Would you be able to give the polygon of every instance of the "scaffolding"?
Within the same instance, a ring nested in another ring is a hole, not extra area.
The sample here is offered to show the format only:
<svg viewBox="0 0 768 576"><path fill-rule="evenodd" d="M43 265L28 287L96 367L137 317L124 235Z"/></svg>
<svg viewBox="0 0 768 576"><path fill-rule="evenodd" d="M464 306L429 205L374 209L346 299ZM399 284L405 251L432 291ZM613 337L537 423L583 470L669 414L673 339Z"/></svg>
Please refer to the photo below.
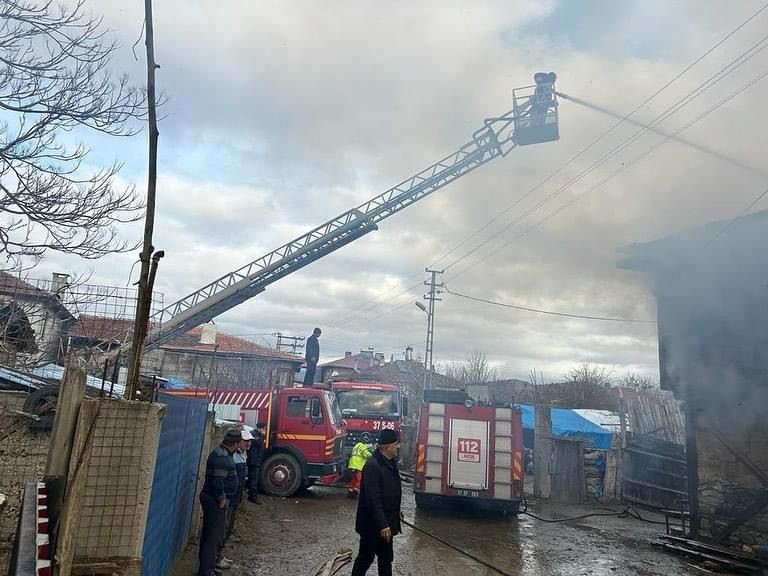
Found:
<svg viewBox="0 0 768 576"><path fill-rule="evenodd" d="M131 340L138 292L135 288L99 285L73 281L66 274L53 274L50 279L23 278L8 272L0 271L0 365L23 370L29 370L52 364L62 365L66 361L83 367L96 375L105 353ZM163 308L163 294L155 292L152 299L153 312Z"/></svg>

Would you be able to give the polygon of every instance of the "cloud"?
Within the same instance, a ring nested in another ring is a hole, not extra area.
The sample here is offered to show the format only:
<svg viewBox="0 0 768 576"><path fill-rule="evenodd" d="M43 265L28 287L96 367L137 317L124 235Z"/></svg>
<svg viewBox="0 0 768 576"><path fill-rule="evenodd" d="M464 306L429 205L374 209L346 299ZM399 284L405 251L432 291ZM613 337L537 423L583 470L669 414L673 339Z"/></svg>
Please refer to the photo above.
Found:
<svg viewBox="0 0 768 576"><path fill-rule="evenodd" d="M534 70L556 70L561 90L625 115L759 6L744 4L681 2L656 14L641 1L601 12L599 6L582 5L580 19L591 22L590 33L579 35L568 19L569 3L541 2L323 2L249 2L242 0L214 10L205 4L165 2L154 7L159 83L169 98L163 112L156 245L166 250L157 281L168 303L235 269L392 186L456 149L489 117L511 108L511 88L529 83ZM323 355L329 357L371 345L394 352L409 344L423 351L426 318L412 303L424 294L425 266L446 267L444 279L452 289L490 299L575 313L654 318L655 302L645 277L616 267L618 247L659 237L684 227L737 214L764 185L758 176L680 144L670 142L634 164L660 137L648 133L596 168L590 168L638 130L623 123L529 195L522 197L616 123L615 119L565 101L560 103L561 141L517 149L380 224L380 229L277 283L217 321L232 332L308 334L314 324L323 326ZM549 318L465 302L445 294L436 315L435 360L458 360L472 350L483 350L505 375L525 376L535 366L556 378L577 362L590 359L615 371L657 372L654 328ZM686 137L760 167L766 142L765 82L754 87L686 130ZM635 118L649 122L757 40L768 21L764 15L640 110ZM665 130L677 130L768 66L767 54L761 53L661 124ZM140 30L140 5L93 3L91 9L102 10L123 47L115 65L142 79L144 72L129 51ZM144 188L144 140L110 141L117 156L127 160L125 175ZM124 282L135 254L96 263L99 279ZM671 12L675 22L685 15L684 35L659 16ZM446 257L441 258L494 217L500 218ZM139 239L140 227L125 231Z"/></svg>

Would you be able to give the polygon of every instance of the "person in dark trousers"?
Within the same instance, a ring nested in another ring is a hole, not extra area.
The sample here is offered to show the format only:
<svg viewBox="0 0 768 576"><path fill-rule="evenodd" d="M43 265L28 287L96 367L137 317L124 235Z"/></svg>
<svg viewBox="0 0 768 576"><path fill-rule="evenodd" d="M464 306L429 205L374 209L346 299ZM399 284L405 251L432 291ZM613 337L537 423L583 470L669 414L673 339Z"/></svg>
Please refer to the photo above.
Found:
<svg viewBox="0 0 768 576"><path fill-rule="evenodd" d="M233 532L237 510L242 500L246 484L247 472L247 454L254 436L247 430L242 428L241 433L241 438L236 451L233 455L238 481L237 488L233 496L229 498L228 519L225 537L225 542L229 539Z"/></svg>
<svg viewBox="0 0 768 576"><path fill-rule="evenodd" d="M364 576L376 556L379 576L392 576L393 549L392 538L401 532L401 521L403 517L401 510L401 483L396 459L399 446L398 434L393 430L386 429L380 433L377 451L367 461L363 468L355 528L360 537L359 551L354 563L351 576Z"/></svg>
<svg viewBox="0 0 768 576"><path fill-rule="evenodd" d="M214 449L207 458L204 484L199 497L203 513L203 522L200 539L198 576L213 576L217 568L224 569L231 566L231 562L219 556L222 548L226 530L229 498L237 490L237 475L233 456L241 439L241 434L239 430L232 429L227 432L221 444Z"/></svg>
<svg viewBox="0 0 768 576"><path fill-rule="evenodd" d="M321 334L321 328L315 328L312 335L307 340L305 350L306 370L303 385L305 387L312 387L314 381L316 368L319 358L319 352L320 352L318 339Z"/></svg>
<svg viewBox="0 0 768 576"><path fill-rule="evenodd" d="M248 501L260 505L261 503L258 499L258 490L264 442L264 436L266 428L264 423L258 423L256 428L253 433L253 437L247 455L247 481Z"/></svg>

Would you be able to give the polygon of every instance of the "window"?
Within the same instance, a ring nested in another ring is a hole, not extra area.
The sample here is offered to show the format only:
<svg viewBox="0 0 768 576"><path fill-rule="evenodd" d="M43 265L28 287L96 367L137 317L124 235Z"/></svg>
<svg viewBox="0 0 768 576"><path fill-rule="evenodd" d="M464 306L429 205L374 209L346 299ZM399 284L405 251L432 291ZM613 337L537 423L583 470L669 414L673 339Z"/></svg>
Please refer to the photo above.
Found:
<svg viewBox="0 0 768 576"><path fill-rule="evenodd" d="M309 401L309 396L289 396L287 403L287 417L305 417L306 415L307 405Z"/></svg>

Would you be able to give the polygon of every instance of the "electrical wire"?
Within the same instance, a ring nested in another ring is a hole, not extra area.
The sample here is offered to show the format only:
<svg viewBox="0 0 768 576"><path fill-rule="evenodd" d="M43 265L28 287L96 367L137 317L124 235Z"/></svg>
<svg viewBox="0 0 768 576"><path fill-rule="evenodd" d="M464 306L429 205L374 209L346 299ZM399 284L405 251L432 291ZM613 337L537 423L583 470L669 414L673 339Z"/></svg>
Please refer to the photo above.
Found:
<svg viewBox="0 0 768 576"><path fill-rule="evenodd" d="M528 307L500 302L472 296L450 290L447 285L444 285L445 292L454 296L481 303L534 313L563 317L598 321L602 321L626 323L656 324L654 320L635 319L629 318L611 317L592 315L587 315L559 312Z"/></svg>
<svg viewBox="0 0 768 576"><path fill-rule="evenodd" d="M733 226L733 224L742 218L758 203L768 194L768 188L766 188L748 205L735 217L728 221L704 246L705 249L716 241Z"/></svg>
<svg viewBox="0 0 768 576"><path fill-rule="evenodd" d="M655 92L586 146L526 193L508 206L501 212L495 216L468 237L448 251L437 258L429 267L432 267L469 242L481 232L508 212L585 153L624 122L708 56L756 18L768 8L768 3L766 3L682 70ZM377 296L352 311L364 309L370 311L377 306L375 303L398 286L394 286L381 293ZM404 290L394 298L399 298L421 283ZM348 321L361 313L346 317L339 325ZM412 275L400 283L400 285L417 276L420 272ZM395 307L391 311L401 308L404 304ZM373 302L373 305L368 305L368 302ZM384 314L379 314L375 319ZM507 230L508 226L501 230Z"/></svg>
<svg viewBox="0 0 768 576"><path fill-rule="evenodd" d="M628 147L659 124L681 110L691 102L768 47L768 34L760 40L689 92L660 114L651 122L628 137L574 177L544 198L531 208L492 234L473 248L444 267L446 271L451 268L535 212L583 179ZM669 135L663 142L667 142L680 132Z"/></svg>
<svg viewBox="0 0 768 576"><path fill-rule="evenodd" d="M508 240L481 258L448 279L454 280L461 276L474 267L486 261L514 241L526 235L569 207L588 194L599 188L610 180L623 172L668 142L675 136L686 130L761 80L768 76L768 71L765 71L720 101L676 131L670 134L630 162L622 164L618 169L590 188L576 196L569 202L552 212L536 223L530 226L521 233Z"/></svg>

